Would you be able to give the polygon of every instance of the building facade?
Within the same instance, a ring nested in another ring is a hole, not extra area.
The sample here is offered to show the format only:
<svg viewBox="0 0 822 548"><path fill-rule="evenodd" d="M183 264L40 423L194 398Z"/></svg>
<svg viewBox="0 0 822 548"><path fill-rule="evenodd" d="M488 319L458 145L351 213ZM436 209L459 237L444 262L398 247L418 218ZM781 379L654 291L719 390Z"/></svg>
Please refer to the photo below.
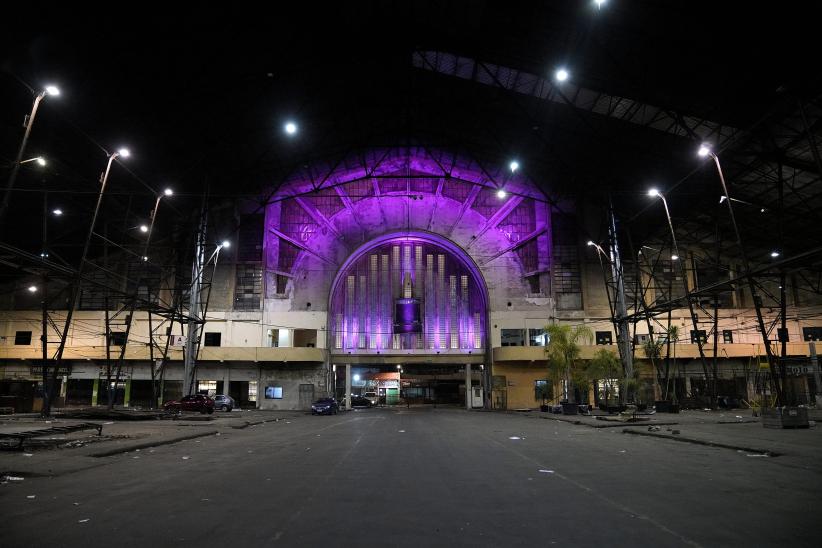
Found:
<svg viewBox="0 0 822 548"><path fill-rule="evenodd" d="M223 252L210 280L210 300L196 361L197 391L230 394L243 405L265 409L307 409L316 397L375 391L388 405L403 400L506 409L535 408L545 399L561 399L563 384L547 373L544 326L553 323L586 324L595 336L582 349L583 360L603 348L616 353L616 339L600 260L586 243L592 221L584 203L569 204L543 193L536 184L505 166L488 166L462 156L420 148L377 150L330 165L309 166L269 194L263 211L239 210L240 226L233 239L233 253ZM126 341L118 340L116 320L106 333L105 315L90 290L69 331L58 405L101 405L106 402L107 364L116 363L124 346L120 382L110 387L121 405L150 407L153 382L164 400L182 395L185 327L137 311ZM765 386L764 346L742 289L726 293L715 326L721 337L714 354L712 325L701 335L712 340L704 348L711 366L716 362L718 392L737 399L752 399ZM667 330L664 317L633 325L634 354L644 401L675 398L696 403L708 391L705 370L698 354L688 310L676 310L670 315L681 336L653 361L643 351L649 335ZM0 398L20 411L37 410L42 328L35 301L22 299L7 305L0 326ZM795 358L789 376L797 394L812 394L816 389L808 342L822 336L811 315L798 313L816 306L815 297L801 298L794 282L793 318L787 330L786 355ZM624 261L629 302L652 301L655 293L702 285L696 250L683 279L671 265L652 271L639 269L642 258ZM595 404L608 379L595 379L582 396ZM60 325L65 312L52 311L54 323ZM54 348L57 331L50 329L47 341ZM167 343L169 350L165 362L156 360Z"/></svg>

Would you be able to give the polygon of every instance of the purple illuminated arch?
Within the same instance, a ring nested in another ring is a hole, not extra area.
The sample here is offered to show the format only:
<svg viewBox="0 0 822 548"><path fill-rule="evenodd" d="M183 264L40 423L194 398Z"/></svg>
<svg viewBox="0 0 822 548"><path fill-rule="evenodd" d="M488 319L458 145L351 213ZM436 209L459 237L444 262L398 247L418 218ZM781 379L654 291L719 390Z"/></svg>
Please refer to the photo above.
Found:
<svg viewBox="0 0 822 548"><path fill-rule="evenodd" d="M462 248L440 235L419 231L383 235L358 248L346 260L336 274L329 295L329 329L331 350L360 352L402 350L441 351L478 350L485 347L488 294L484 279L478 267ZM421 322L419 329L408 328L416 318Z"/></svg>

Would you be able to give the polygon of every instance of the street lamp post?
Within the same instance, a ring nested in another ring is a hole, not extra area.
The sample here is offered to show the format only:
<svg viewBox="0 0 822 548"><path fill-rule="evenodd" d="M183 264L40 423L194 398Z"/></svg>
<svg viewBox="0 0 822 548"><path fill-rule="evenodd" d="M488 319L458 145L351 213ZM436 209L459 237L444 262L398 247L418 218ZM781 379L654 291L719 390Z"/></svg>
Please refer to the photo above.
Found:
<svg viewBox="0 0 822 548"><path fill-rule="evenodd" d="M62 358L65 347L72 318L81 292L80 290L85 263L102 201L111 167L114 160L119 157L126 158L131 155L128 149L122 148L109 156L108 162L104 173L101 178L101 185L88 233L72 287L71 297L69 305L67 309L66 318L58 348L56 354L55 359L54 376L62 363ZM44 413L47 417L51 409L44 409Z"/></svg>
<svg viewBox="0 0 822 548"><path fill-rule="evenodd" d="M34 100L31 112L27 117L24 124L25 128L24 136L7 183L2 205L0 205L0 219L2 219L8 207L12 190L13 190L20 166L24 162L22 160L31 131L40 103L46 95L50 95L54 96L59 95L59 89L54 86L48 86L43 90L37 94Z"/></svg>
<svg viewBox="0 0 822 548"><path fill-rule="evenodd" d="M751 294L757 318L758 326L762 336L773 384L777 397L776 405L783 403L784 399L779 373L777 369L761 310L761 298L757 291L743 243L735 218L732 203L718 156L707 144L702 144L698 150L698 156L703 157L709 156L713 159L722 187L725 200L737 242L737 246L741 256L744 272Z"/></svg>
<svg viewBox="0 0 822 548"><path fill-rule="evenodd" d="M126 317L125 334L125 341L120 349L114 383L112 384L110 377L110 369L108 369L107 382L107 387L109 391L108 404L108 409L113 409L115 401L116 388L119 383L122 369L124 362L128 339L134 318L139 291L141 286L143 269L140 269L140 273L137 278L134 291L131 297L129 305L129 311ZM172 196L173 192L170 188L166 188L164 192L157 194L155 204L151 214L151 220L149 225L146 229L146 239L143 248L143 252L140 258L143 263L148 262L148 251L153 228L158 211L161 199L165 196ZM153 341L149 317L149 346L152 347ZM153 375L153 365L152 363L152 377Z"/></svg>
<svg viewBox="0 0 822 548"><path fill-rule="evenodd" d="M709 377L707 363L704 353L703 341L699 331L699 327L693 301L688 282L685 261L680 258L671 216L665 196L661 192L656 189L651 189L648 196L658 197L662 200L664 207L672 239L673 252L671 259L679 262L685 295L698 348L701 363L706 383ZM714 382L714 387L711 391L711 406L715 405L715 393L716 387ZM670 333L667 340L670 345ZM672 301L672 294L669 296ZM669 317L669 326L670 324L670 315Z"/></svg>

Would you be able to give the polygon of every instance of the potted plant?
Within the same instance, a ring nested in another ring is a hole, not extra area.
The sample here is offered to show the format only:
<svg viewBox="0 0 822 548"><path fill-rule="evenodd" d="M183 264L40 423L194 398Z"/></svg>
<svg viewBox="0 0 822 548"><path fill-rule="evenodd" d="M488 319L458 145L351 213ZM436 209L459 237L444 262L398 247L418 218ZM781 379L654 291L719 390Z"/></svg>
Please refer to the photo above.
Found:
<svg viewBox="0 0 822 548"><path fill-rule="evenodd" d="M574 393L574 380L581 384L585 378L582 361L580 357L580 342L590 343L593 337L591 329L583 325L572 326L563 324L552 324L544 327L549 340L545 349L547 357L549 371L554 379L564 378L567 394L567 398L562 402L564 414L578 414L578 405Z"/></svg>

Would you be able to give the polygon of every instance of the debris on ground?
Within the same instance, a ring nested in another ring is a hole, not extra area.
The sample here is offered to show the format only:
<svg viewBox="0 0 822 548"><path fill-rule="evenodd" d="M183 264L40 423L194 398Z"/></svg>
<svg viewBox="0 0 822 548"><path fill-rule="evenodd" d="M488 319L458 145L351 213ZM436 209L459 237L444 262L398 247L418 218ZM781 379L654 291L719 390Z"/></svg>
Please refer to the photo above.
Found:
<svg viewBox="0 0 822 548"><path fill-rule="evenodd" d="M661 427L657 426L649 426L648 429L649 432L657 432L661 430Z"/></svg>
<svg viewBox="0 0 822 548"><path fill-rule="evenodd" d="M183 455L182 460L186 460L190 459L190 456L184 456Z"/></svg>
<svg viewBox="0 0 822 548"><path fill-rule="evenodd" d="M540 473L553 474L554 472L553 470L541 469L539 471Z"/></svg>
<svg viewBox="0 0 822 548"><path fill-rule="evenodd" d="M1 479L6 482L13 481L24 481L24 477L14 476L5 476Z"/></svg>
<svg viewBox="0 0 822 548"><path fill-rule="evenodd" d="M35 499L36 497L36 495L29 495L28 494L27 499Z"/></svg>
<svg viewBox="0 0 822 548"><path fill-rule="evenodd" d="M510 435L509 440L520 440L521 438L517 436L511 436Z"/></svg>
<svg viewBox="0 0 822 548"><path fill-rule="evenodd" d="M676 429L675 429L671 431L672 435L678 435L680 434L680 430Z"/></svg>

